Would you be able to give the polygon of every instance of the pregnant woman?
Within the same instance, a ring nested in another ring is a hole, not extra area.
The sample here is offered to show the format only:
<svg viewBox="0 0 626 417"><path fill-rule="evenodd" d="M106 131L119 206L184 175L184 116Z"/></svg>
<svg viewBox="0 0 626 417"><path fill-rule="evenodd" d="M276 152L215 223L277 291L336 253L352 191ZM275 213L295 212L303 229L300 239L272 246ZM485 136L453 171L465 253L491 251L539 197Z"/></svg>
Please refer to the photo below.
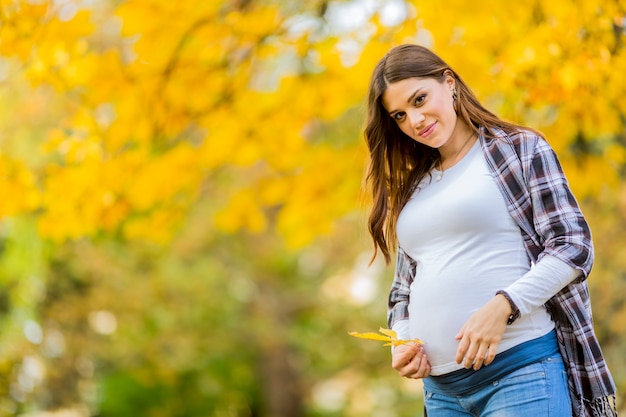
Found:
<svg viewBox="0 0 626 417"><path fill-rule="evenodd" d="M423 379L426 411L429 417L468 416L616 416L615 387L593 330L586 280L593 264L593 250L590 229L572 193L553 149L538 131L504 121L483 107L459 75L431 50L415 45L401 45L388 52L374 69L369 90L365 135L371 158L366 181L374 199L368 225L377 250L389 264L396 251L396 273L389 297L389 325L402 338L424 340L426 344L394 347L391 365L405 378Z"/></svg>

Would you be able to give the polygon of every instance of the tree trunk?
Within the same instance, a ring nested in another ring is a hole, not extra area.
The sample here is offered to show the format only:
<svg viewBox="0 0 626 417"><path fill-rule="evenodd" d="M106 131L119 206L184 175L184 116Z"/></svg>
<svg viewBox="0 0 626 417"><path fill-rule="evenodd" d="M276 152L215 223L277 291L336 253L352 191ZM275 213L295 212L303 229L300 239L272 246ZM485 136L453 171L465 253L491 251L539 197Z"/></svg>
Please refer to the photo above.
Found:
<svg viewBox="0 0 626 417"><path fill-rule="evenodd" d="M304 415L304 409L299 375L290 362L291 351L284 343L278 343L274 346L264 348L259 357L260 362L259 366L262 400L262 417L298 417Z"/></svg>

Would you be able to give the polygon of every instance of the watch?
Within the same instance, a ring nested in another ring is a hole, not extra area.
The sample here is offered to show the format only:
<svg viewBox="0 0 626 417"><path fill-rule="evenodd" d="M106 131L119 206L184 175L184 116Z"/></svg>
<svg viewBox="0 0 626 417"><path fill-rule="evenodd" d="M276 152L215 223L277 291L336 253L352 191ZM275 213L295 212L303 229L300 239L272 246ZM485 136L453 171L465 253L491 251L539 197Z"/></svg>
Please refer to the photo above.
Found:
<svg viewBox="0 0 626 417"><path fill-rule="evenodd" d="M508 318L507 323L507 325L510 325L520 317L521 315L519 308L516 305L510 296L507 292L503 290L496 291L496 295L500 295L500 294L504 296L508 302L511 308L511 313Z"/></svg>

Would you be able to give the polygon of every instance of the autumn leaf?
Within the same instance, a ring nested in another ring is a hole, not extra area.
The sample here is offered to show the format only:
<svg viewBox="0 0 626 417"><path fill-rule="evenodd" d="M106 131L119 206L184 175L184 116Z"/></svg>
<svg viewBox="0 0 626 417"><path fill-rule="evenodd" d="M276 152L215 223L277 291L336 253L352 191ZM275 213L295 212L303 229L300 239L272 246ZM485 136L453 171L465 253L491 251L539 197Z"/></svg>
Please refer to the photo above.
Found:
<svg viewBox="0 0 626 417"><path fill-rule="evenodd" d="M349 335L359 338L371 340L381 341L388 342L382 346L397 346L412 343L423 344L424 342L419 339L398 339L397 334L394 330L381 328L378 330L381 334L370 332L362 333L354 332L349 332Z"/></svg>

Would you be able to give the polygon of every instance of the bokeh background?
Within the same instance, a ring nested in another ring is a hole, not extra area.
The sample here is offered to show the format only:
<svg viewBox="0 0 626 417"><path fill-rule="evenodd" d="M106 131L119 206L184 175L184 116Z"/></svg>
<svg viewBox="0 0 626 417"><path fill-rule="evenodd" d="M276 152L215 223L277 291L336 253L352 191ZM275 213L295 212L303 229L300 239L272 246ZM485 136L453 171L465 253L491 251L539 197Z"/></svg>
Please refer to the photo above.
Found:
<svg viewBox="0 0 626 417"><path fill-rule="evenodd" d="M393 272L378 259L368 267L373 251L366 229L367 198L361 185L367 158L362 132L368 78L375 64L390 47L407 42L430 46L456 69L488 107L506 119L541 129L555 148L593 230L597 256L590 282L597 333L621 391L618 405L623 411L626 398L626 100L626 2L622 0L409 0L223 0L1 0L0 5L0 416L115 417L243 417L420 416L422 401L419 382L402 379L389 367L390 351L379 343L348 337L348 331L373 331L385 326L386 299Z"/></svg>

